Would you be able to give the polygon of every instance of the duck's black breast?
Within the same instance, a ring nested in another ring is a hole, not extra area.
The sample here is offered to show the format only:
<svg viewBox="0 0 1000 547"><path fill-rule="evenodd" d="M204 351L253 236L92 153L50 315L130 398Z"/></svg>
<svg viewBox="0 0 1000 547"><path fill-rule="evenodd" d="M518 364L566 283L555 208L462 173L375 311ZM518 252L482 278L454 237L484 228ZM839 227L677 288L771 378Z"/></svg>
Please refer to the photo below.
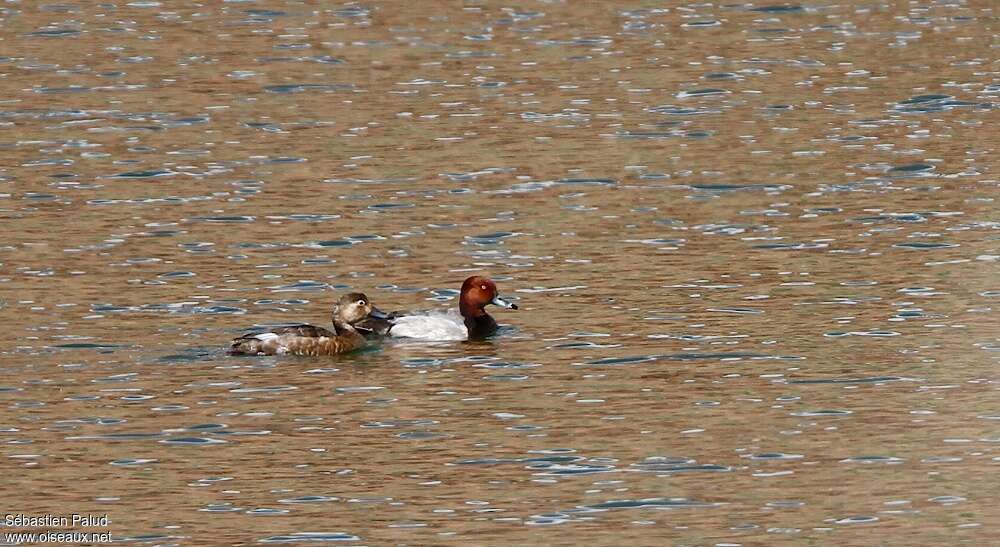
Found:
<svg viewBox="0 0 1000 547"><path fill-rule="evenodd" d="M498 327L496 322L488 313L473 317L466 317L464 322L468 331L468 337L470 340L486 338L495 333Z"/></svg>

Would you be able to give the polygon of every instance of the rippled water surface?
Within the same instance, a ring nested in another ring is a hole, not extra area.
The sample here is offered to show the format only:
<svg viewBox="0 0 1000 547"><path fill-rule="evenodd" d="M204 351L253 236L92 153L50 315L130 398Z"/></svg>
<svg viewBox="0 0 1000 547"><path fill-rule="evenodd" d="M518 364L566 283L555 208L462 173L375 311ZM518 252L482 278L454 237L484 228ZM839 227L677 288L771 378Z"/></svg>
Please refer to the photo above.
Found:
<svg viewBox="0 0 1000 547"><path fill-rule="evenodd" d="M999 536L1000 401L997 392L1000 328L996 3L983 0L813 3L443 2L346 4L233 0L224 2L7 2L0 10L0 146L5 160L0 168L0 438L7 511L30 514L107 513L115 539L154 544L316 543L357 544L911 545L992 544ZM521 310L493 313L504 327L496 338L478 343L377 343L362 352L331 358L228 358L227 341L251 327L301 321L324 324L340 292L362 290L384 309L451 309L462 279L473 273L489 274Z"/></svg>

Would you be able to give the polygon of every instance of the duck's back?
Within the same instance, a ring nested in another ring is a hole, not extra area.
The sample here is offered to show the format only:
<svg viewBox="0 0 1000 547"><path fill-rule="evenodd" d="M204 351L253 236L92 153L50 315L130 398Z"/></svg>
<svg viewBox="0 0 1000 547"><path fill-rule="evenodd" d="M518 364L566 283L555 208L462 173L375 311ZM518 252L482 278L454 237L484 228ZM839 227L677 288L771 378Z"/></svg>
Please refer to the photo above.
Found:
<svg viewBox="0 0 1000 547"><path fill-rule="evenodd" d="M430 312L426 314L410 315L395 317L393 325L389 331L389 336L428 340L466 340L468 336L468 330L462 317L455 313L439 312Z"/></svg>
<svg viewBox="0 0 1000 547"><path fill-rule="evenodd" d="M355 332L338 334L321 327L309 325L299 325L276 329L269 332L247 335L234 339L229 353L236 355L281 355L285 354L300 355L332 355L352 351L364 345L364 338Z"/></svg>

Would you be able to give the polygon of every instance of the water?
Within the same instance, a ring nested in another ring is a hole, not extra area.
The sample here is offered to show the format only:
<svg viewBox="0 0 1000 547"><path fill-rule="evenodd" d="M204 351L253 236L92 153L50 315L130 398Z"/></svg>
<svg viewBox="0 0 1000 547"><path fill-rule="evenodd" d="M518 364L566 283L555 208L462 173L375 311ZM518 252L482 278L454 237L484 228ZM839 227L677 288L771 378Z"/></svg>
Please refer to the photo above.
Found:
<svg viewBox="0 0 1000 547"><path fill-rule="evenodd" d="M115 539L154 544L312 543L367 544L752 544L993 543L998 533L996 368L1000 354L996 150L996 77L992 3L971 1L882 4L601 5L594 3L331 5L268 1L177 5L165 2L9 4L0 12L5 37L0 104L0 315L4 319L0 427L6 492L31 492L8 510L29 515L108 514ZM252 327L302 321L324 324L340 291L363 290L383 309L451 309L462 280L473 272L490 275L521 310L494 312L504 326L497 339L473 343L388 342L355 354L322 359L225 357L228 340Z"/></svg>

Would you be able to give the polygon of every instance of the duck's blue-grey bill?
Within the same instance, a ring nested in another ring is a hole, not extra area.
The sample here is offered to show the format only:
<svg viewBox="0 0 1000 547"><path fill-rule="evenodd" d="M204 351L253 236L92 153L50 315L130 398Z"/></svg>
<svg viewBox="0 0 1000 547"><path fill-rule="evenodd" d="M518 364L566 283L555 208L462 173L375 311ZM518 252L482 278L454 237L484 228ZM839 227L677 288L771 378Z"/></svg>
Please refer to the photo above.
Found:
<svg viewBox="0 0 1000 547"><path fill-rule="evenodd" d="M504 299L498 295L493 298L491 302L493 304L504 308L517 310L518 306L517 305Z"/></svg>

